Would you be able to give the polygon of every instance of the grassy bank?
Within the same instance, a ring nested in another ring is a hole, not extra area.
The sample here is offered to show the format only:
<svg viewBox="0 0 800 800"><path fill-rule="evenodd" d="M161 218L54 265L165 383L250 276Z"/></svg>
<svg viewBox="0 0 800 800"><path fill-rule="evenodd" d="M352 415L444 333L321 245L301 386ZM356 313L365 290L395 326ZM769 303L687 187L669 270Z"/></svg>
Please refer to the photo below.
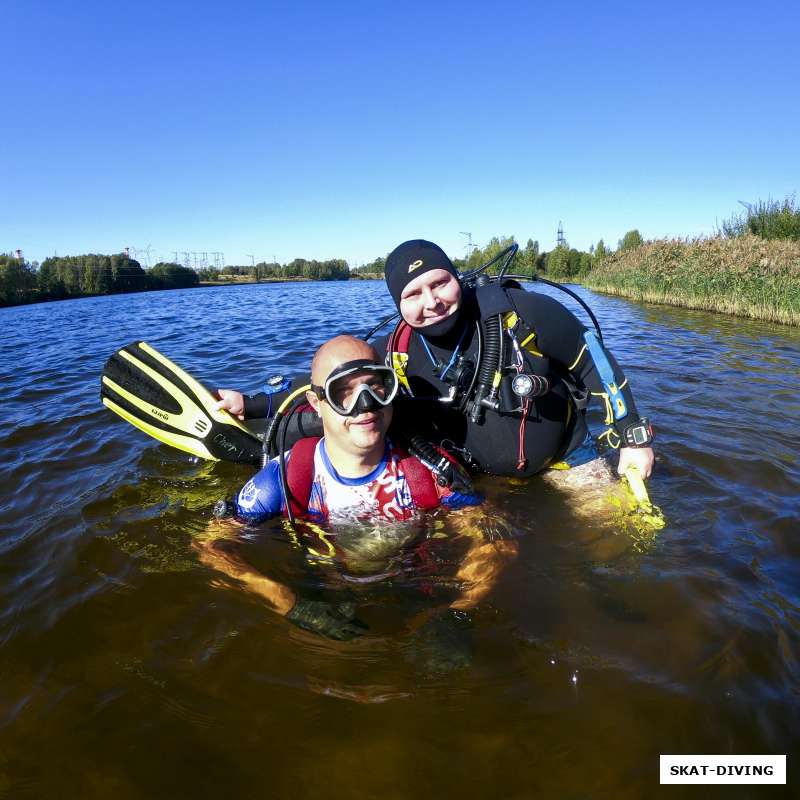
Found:
<svg viewBox="0 0 800 800"><path fill-rule="evenodd" d="M312 278L298 277L270 277L258 279L251 275L241 276L229 276L215 280L201 280L199 286L220 286L243 285L249 285L263 283L311 282Z"/></svg>
<svg viewBox="0 0 800 800"><path fill-rule="evenodd" d="M750 234L732 238L716 238L693 240L658 240L608 256L596 263L583 282L593 290L644 301L727 313L791 325L800 325L800 242L789 240L766 240Z"/></svg>

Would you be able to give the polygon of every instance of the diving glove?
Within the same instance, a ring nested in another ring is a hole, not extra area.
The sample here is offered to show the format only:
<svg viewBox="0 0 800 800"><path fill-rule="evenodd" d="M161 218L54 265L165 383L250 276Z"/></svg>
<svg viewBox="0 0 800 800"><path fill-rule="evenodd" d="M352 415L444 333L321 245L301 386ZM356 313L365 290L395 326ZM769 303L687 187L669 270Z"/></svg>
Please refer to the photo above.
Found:
<svg viewBox="0 0 800 800"><path fill-rule="evenodd" d="M429 676L441 675L465 668L471 664L473 651L472 620L467 612L448 608L433 615L423 626L412 639L412 648L408 653L408 660Z"/></svg>
<svg viewBox="0 0 800 800"><path fill-rule="evenodd" d="M299 628L339 641L349 641L364 634L369 629L367 625L355 617L355 604L345 602L335 605L322 601L298 599L294 606L286 615L286 619Z"/></svg>

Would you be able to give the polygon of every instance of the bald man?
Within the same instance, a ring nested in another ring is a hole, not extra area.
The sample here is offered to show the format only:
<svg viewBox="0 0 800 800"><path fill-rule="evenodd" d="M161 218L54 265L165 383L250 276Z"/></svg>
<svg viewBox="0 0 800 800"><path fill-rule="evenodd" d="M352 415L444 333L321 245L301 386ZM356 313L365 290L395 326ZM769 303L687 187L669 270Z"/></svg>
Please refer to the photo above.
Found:
<svg viewBox="0 0 800 800"><path fill-rule="evenodd" d="M419 526L403 525L386 535L387 523L413 522L421 510L414 496L421 467L440 506L453 509L479 505L481 495L456 492L437 483L423 464L410 456L386 436L392 417L391 403L397 391L397 377L369 344L350 336L339 336L325 343L312 358L311 388L305 397L322 420L324 435L315 445L311 489L307 507L299 516L314 523L328 524L333 536L323 532L324 556L330 561L344 562L344 567L359 573L358 581L393 577L393 557L421 539ZM229 551L208 541L197 546L204 562L239 580L246 589L263 597L273 609L300 627L336 639L349 639L363 632L352 613L317 601L298 599L292 590L265 577ZM470 536L470 544L454 579L463 587L459 596L448 606L450 611L461 613L475 606L489 591L504 561L517 551L513 541L485 541L478 522L464 517L454 520L458 533ZM286 499L282 491L278 459L273 459L239 490L234 502L235 522L257 523L286 512ZM231 538L230 520L218 523L218 539ZM335 532L347 522L341 542ZM292 450L286 455L291 469Z"/></svg>
<svg viewBox="0 0 800 800"><path fill-rule="evenodd" d="M386 436L392 417L391 403L397 391L397 379L393 371L384 365L373 347L351 336L338 336L322 345L312 360L311 389L305 397L322 421L324 437L317 443L313 459L313 476L308 506L301 515L317 523L364 521L383 518L394 521L411 519L417 511L408 482L408 455ZM238 492L235 503L236 515L246 522L260 522L286 511L285 499L281 488L278 459L274 459ZM442 505L452 507L479 504L480 496L456 493L434 482ZM291 450L288 457L291 469Z"/></svg>

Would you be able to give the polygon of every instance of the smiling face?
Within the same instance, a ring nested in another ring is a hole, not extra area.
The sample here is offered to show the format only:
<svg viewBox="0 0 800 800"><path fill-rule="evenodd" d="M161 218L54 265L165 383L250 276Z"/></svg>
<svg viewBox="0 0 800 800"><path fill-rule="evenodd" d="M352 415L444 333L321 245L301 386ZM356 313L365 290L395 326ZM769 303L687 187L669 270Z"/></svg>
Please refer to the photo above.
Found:
<svg viewBox="0 0 800 800"><path fill-rule="evenodd" d="M375 404L373 409L354 416L344 416L336 412L326 400L317 398L312 392L306 392L306 398L322 419L328 452L336 468L340 470L340 465L335 462L335 454L339 453L354 456L364 456L370 454L382 455L386 433L392 418L392 405L382 407ZM360 359L368 359L381 363L374 349L364 342L349 336L339 336L325 344L317 353L312 364L312 382L316 385L323 385L332 372L345 363ZM360 384L374 385L376 393L382 391L374 374L360 371L346 376L336 386L336 402L344 402L349 394Z"/></svg>
<svg viewBox="0 0 800 800"><path fill-rule="evenodd" d="M424 273L409 283L401 293L399 309L404 320L414 328L422 328L438 323L451 316L458 310L461 299L461 287L455 276L445 269L435 269Z"/></svg>

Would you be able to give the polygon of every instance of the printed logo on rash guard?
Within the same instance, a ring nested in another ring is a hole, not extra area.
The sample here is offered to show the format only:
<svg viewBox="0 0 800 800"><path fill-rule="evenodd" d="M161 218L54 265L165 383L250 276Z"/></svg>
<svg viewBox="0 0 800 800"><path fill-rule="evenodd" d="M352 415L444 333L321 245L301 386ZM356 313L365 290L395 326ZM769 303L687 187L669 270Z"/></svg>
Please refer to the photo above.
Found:
<svg viewBox="0 0 800 800"><path fill-rule="evenodd" d="M238 497L238 502L239 506L246 510L252 509L258 497L258 488L253 480L251 478L241 490Z"/></svg>
<svg viewBox="0 0 800 800"><path fill-rule="evenodd" d="M413 502L407 480L404 475L399 475L399 467L396 461L390 457L386 469L374 482L373 496L382 515L388 518L401 521L406 520L413 515Z"/></svg>

